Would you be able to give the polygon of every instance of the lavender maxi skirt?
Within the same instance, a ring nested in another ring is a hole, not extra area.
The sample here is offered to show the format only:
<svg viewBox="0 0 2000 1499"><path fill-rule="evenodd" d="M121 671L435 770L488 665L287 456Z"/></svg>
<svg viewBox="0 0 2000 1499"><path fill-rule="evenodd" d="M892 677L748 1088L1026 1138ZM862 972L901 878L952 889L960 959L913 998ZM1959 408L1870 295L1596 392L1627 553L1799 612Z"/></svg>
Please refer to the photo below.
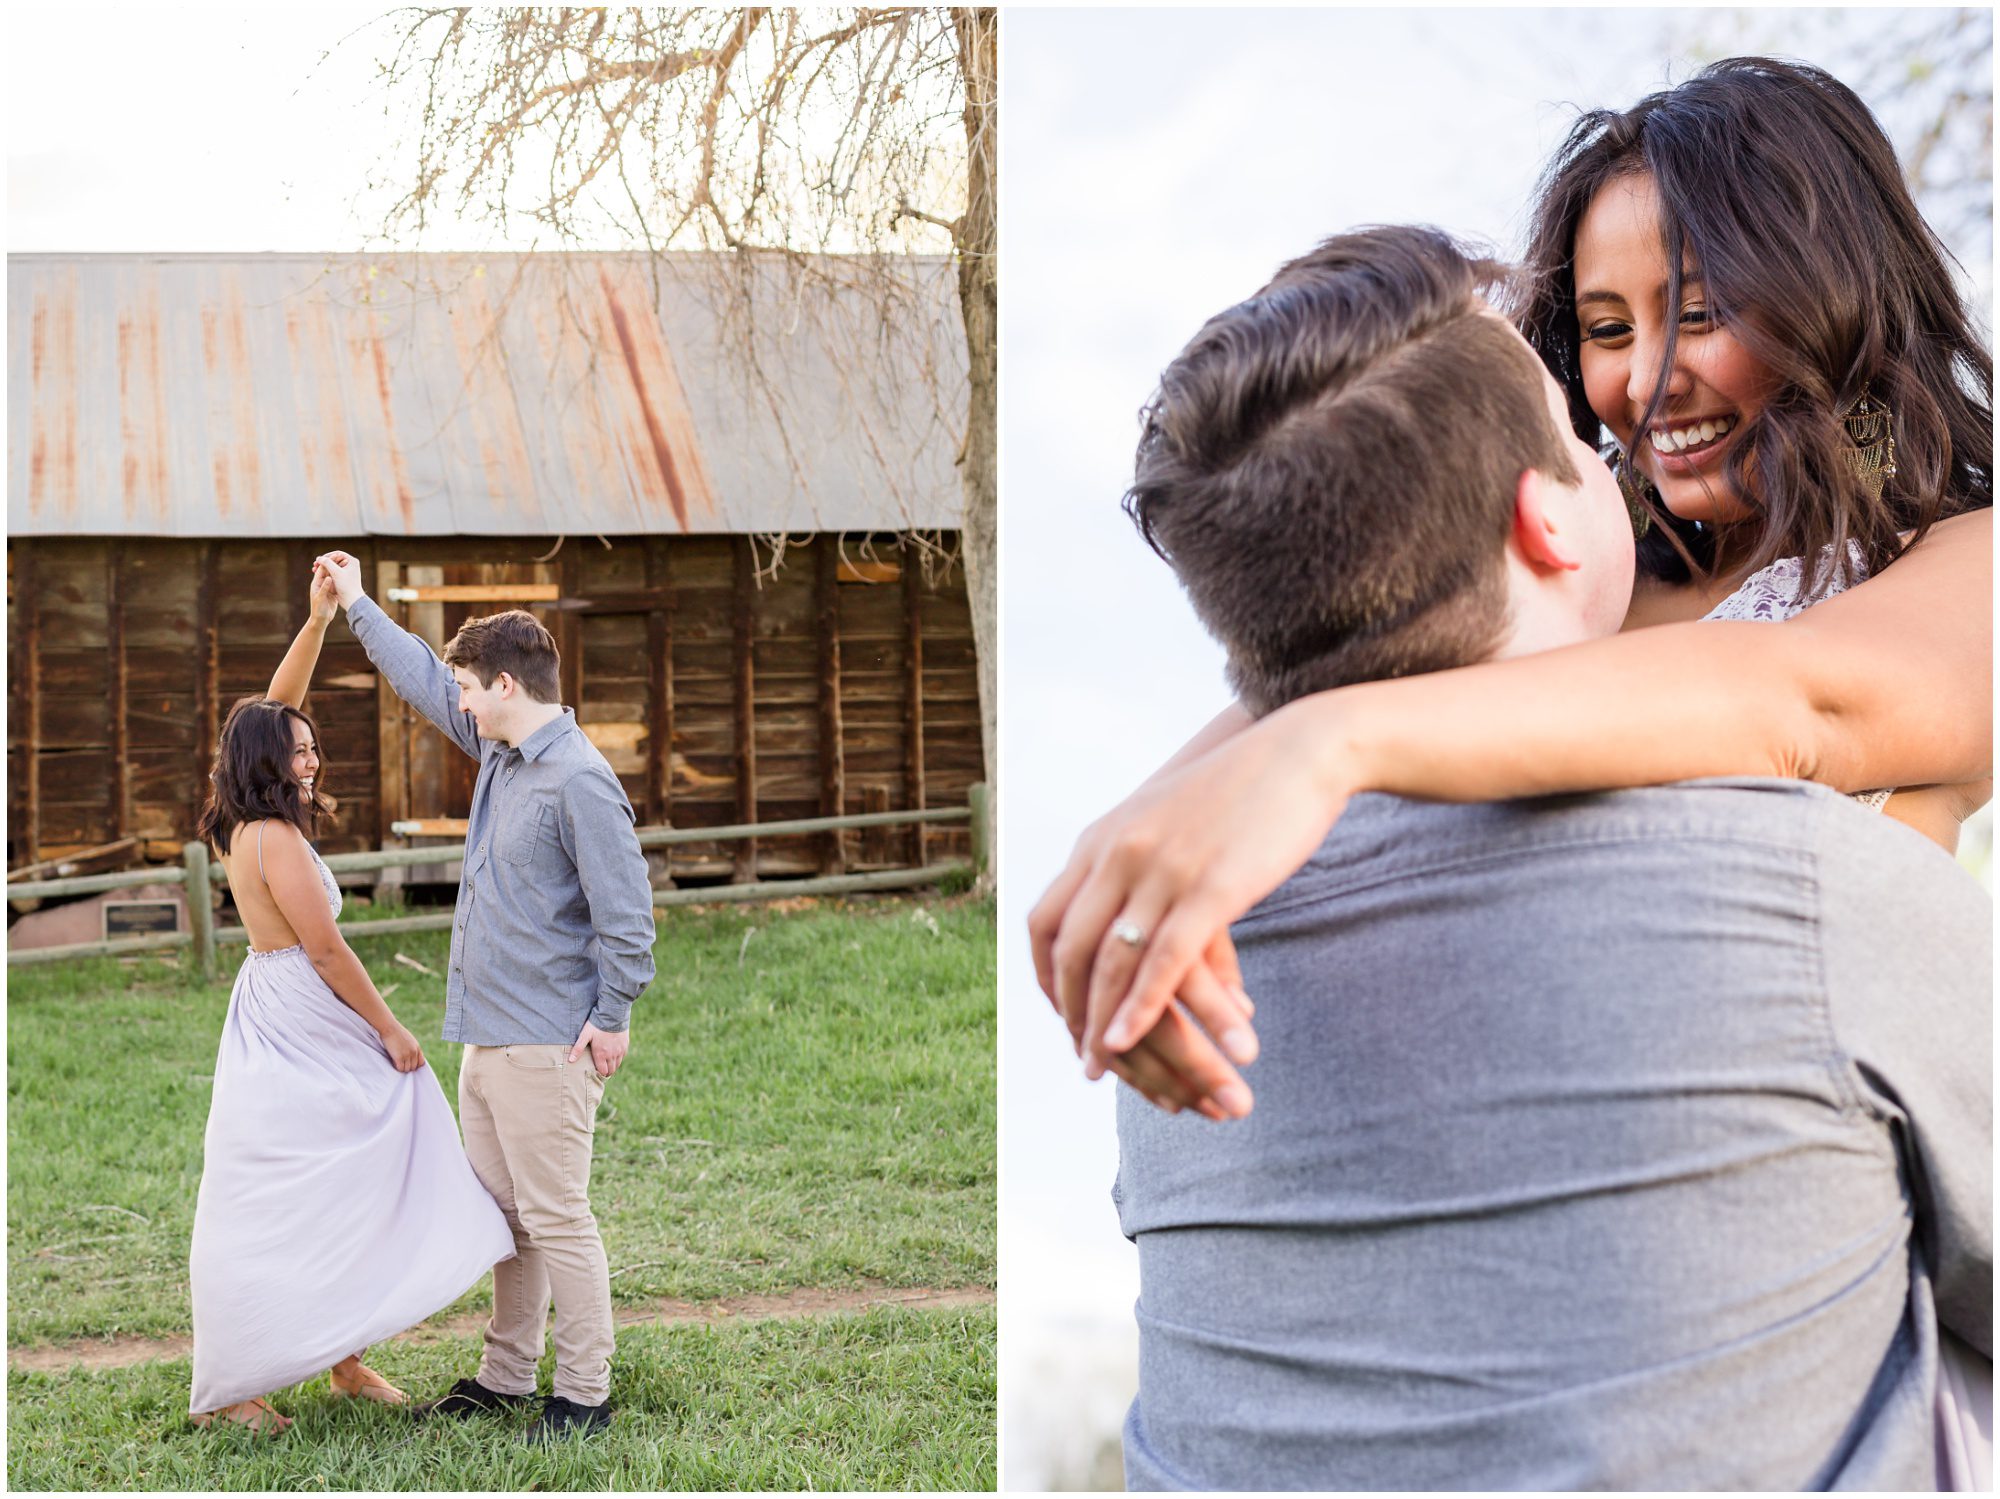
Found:
<svg viewBox="0 0 2000 1499"><path fill-rule="evenodd" d="M504 1217L467 1162L449 1105L429 1066L398 1074L376 1032L328 988L301 947L249 956L236 979L218 1053L191 1249L194 1343L191 1412L211 1411L297 1383L432 1315L464 1293L496 1262L514 1256L514 1242Z"/></svg>

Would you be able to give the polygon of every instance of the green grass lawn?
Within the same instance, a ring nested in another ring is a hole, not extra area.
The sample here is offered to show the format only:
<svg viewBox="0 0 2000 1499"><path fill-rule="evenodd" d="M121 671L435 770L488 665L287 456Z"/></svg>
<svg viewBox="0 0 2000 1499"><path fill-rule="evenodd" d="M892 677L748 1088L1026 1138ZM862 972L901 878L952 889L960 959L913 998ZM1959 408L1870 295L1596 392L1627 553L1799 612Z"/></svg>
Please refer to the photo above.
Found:
<svg viewBox="0 0 2000 1499"><path fill-rule="evenodd" d="M990 899L831 905L787 914L762 906L661 914L657 980L634 1009L633 1047L600 1112L592 1190L620 1304L879 1282L908 1286L993 1285L995 1270L995 913ZM183 1333L190 1325L186 1264L213 1061L229 990L153 960L133 966L103 959L9 973L9 1342L17 1346L96 1335ZM356 939L356 949L411 1030L454 1100L459 1048L440 1042L446 933ZM435 978L393 961L398 952L424 963ZM461 1305L484 1305L485 1281Z"/></svg>
<svg viewBox="0 0 2000 1499"><path fill-rule="evenodd" d="M8 1475L13 1489L301 1490L992 1489L996 1483L994 1313L977 1311L896 1311L716 1327L630 1328L620 1332L611 1399L617 1413L610 1432L550 1449L529 1448L518 1440L528 1418L511 1416L416 1425L403 1410L335 1400L321 1379L276 1399L296 1424L280 1437L195 1429L186 1422L187 1362L164 1362L92 1374L12 1374L8 1391ZM371 1364L414 1393L438 1390L477 1365L476 1339L452 1339L433 1344L390 1344L371 1354Z"/></svg>

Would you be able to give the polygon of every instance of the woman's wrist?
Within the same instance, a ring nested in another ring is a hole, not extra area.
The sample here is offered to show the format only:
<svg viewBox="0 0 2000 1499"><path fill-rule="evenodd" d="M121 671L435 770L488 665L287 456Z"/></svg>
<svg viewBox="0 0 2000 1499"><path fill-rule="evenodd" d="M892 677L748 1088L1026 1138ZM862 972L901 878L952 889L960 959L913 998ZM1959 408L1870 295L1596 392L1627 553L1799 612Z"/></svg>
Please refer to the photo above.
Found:
<svg viewBox="0 0 2000 1499"><path fill-rule="evenodd" d="M1324 811L1330 824L1353 794L1378 788L1373 775L1367 737L1347 691L1319 693L1290 702L1269 714L1263 723L1287 745L1285 753L1308 767L1317 810Z"/></svg>

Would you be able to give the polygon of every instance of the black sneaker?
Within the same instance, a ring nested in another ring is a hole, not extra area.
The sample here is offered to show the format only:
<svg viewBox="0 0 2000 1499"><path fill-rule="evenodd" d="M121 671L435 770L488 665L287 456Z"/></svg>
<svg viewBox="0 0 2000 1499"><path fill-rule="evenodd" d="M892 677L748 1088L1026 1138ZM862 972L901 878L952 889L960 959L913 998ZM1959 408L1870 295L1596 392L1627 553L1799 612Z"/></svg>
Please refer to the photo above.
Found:
<svg viewBox="0 0 2000 1499"><path fill-rule="evenodd" d="M593 1406L582 1405L560 1396L553 1395L547 1398L537 1419L527 1432L524 1439L528 1444L539 1444L580 1434L587 1435L609 1428L612 1413L608 1402Z"/></svg>
<svg viewBox="0 0 2000 1499"><path fill-rule="evenodd" d="M481 1414L497 1414L522 1409L532 1397L528 1395L504 1394L485 1387L475 1378L461 1378L443 1397L417 1405L412 1413L418 1420L435 1416L464 1417Z"/></svg>

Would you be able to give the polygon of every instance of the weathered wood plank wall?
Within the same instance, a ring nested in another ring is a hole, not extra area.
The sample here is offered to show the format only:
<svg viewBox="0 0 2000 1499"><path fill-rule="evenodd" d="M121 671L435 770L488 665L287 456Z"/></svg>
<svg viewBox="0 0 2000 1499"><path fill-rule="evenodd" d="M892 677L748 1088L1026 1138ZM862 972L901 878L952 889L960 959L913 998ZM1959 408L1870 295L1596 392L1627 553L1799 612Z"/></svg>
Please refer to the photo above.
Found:
<svg viewBox="0 0 2000 1499"><path fill-rule="evenodd" d="M825 536L787 547L774 574L745 537L588 538L454 538L339 542L365 560L378 601L391 585L560 583L566 607L538 610L562 646L564 696L618 774L643 823L698 827L895 807L957 805L982 773L971 625L961 573L952 568L927 578L914 550L887 536L872 539L879 565L849 566L869 538ZM313 542L24 539L9 543L9 867L133 835L153 858L177 857L197 814L220 720L238 697L261 693L303 615ZM331 628L311 699L341 817L328 852L380 846L399 817L463 817L469 809L473 765L396 703L341 620ZM952 827L686 845L673 854L676 875L748 877L877 868L970 852L968 831ZM469 617L505 605L444 602L391 606L436 646Z"/></svg>

